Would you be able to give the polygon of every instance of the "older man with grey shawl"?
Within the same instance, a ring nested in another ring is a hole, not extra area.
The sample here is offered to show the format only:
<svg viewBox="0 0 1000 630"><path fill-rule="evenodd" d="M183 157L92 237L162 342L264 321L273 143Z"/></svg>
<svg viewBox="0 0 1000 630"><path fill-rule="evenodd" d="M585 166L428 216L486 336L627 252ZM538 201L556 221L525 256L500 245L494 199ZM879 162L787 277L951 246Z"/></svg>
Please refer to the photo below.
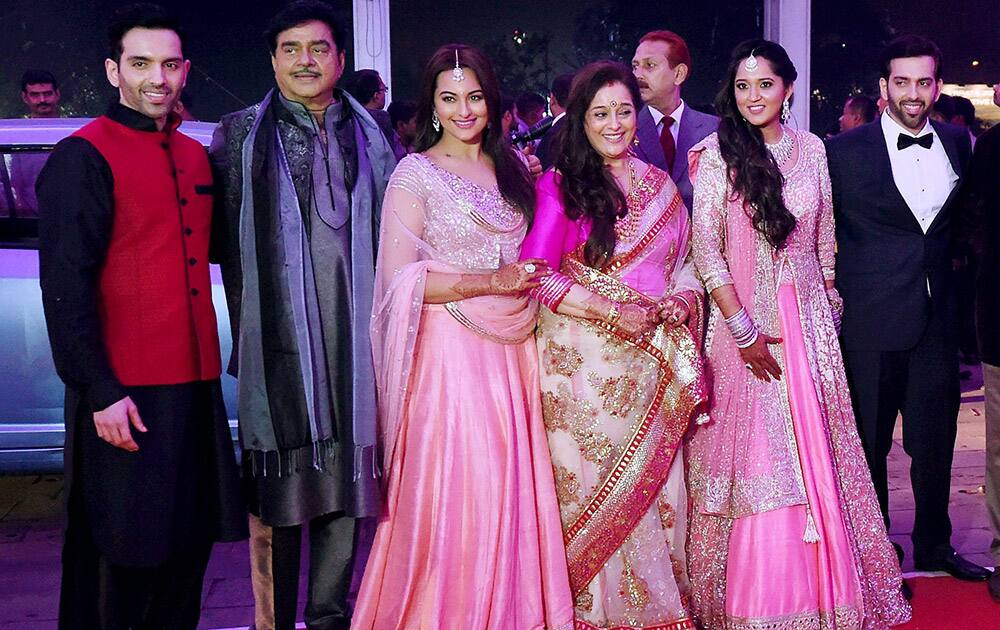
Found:
<svg viewBox="0 0 1000 630"><path fill-rule="evenodd" d="M378 500L374 377L368 331L371 314L374 264L381 200L395 161L390 146L366 110L336 85L344 66L343 38L328 5L307 0L289 5L273 18L267 33L277 85L259 104L222 118L210 151L221 189L213 235L215 255L222 268L233 330L234 350L229 370L239 378L239 415L244 477L251 512L273 530L270 560L273 583L266 579L267 570L254 573L258 605L273 598L275 627L294 628L302 525L309 526L310 562L306 623L309 628L348 628L350 614L346 599L351 582L355 518L377 515Z"/></svg>

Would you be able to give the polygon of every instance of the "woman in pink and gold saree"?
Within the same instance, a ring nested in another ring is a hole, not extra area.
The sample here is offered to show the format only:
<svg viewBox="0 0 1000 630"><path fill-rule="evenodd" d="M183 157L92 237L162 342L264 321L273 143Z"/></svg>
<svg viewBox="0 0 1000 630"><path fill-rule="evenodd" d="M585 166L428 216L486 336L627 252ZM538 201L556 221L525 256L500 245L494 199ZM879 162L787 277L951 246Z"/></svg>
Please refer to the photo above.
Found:
<svg viewBox="0 0 1000 630"><path fill-rule="evenodd" d="M676 630L695 627L689 614L685 545L687 506L681 443L705 396L698 339L703 291L689 258L689 215L670 177L629 155L640 99L633 74L621 64L599 62L580 70L572 86L556 170L545 174L537 184L538 202L534 224L522 247L522 259L544 258L553 271L533 293L542 304L536 335L541 366L542 405L561 515L578 630L623 628Z"/></svg>
<svg viewBox="0 0 1000 630"><path fill-rule="evenodd" d="M393 174L384 200L372 327L387 496L359 593L351 628L370 630L571 630L573 615L554 484L541 413L537 359L533 337L537 308L526 294L548 270L543 260L517 261L535 201L528 171L500 134L499 87L488 61L478 50L461 44L439 48L427 64L418 114L418 152L404 157Z"/></svg>
<svg viewBox="0 0 1000 630"><path fill-rule="evenodd" d="M815 136L783 125L797 72L783 49L775 43L758 40L739 45L731 60L726 83L716 100L720 129L691 150L689 162L694 189L693 246L695 261L712 299L706 336L706 366L711 385L709 421L695 428L688 443L689 489L692 498L688 546L693 611L702 628L741 630L882 629L909 620L910 610L902 595L899 565L885 530L853 416L837 334L841 303L833 285L835 243L830 185L823 143Z"/></svg>

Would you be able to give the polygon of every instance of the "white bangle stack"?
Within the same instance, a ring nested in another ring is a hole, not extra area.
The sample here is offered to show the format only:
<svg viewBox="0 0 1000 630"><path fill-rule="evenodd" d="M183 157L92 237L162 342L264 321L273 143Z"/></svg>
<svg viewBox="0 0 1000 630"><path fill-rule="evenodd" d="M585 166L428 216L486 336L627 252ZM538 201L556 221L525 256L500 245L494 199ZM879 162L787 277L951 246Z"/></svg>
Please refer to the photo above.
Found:
<svg viewBox="0 0 1000 630"><path fill-rule="evenodd" d="M758 334L758 329L747 313L745 308L741 308L737 313L724 320L734 338L737 347L742 349L751 346L757 340Z"/></svg>

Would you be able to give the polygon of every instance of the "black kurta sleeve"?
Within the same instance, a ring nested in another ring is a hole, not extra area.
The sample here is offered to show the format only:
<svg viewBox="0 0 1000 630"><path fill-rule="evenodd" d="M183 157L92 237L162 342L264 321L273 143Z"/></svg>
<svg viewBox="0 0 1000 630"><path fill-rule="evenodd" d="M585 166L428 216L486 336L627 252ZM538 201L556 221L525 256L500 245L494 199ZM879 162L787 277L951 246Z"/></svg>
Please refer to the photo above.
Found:
<svg viewBox="0 0 1000 630"><path fill-rule="evenodd" d="M210 262L219 264L226 261L228 246L227 206L233 193L232 188L231 176L233 165L229 150L225 125L220 123L215 129L210 147L208 151L210 163L213 172L214 192L214 203L209 255Z"/></svg>
<svg viewBox="0 0 1000 630"><path fill-rule="evenodd" d="M125 390L110 366L104 341L98 306L98 277L111 239L113 216L113 177L110 167L93 145L81 138L70 137L57 145L38 178L36 189L39 205L39 253L42 300L55 367L60 377L67 385L84 393L92 411L102 410L126 396Z"/></svg>

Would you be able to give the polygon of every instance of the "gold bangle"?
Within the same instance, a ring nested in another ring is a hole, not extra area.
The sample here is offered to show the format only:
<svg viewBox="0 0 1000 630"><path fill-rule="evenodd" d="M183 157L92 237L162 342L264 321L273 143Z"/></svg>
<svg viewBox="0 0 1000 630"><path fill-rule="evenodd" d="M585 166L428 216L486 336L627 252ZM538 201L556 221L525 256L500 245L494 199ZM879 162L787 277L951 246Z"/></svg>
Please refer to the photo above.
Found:
<svg viewBox="0 0 1000 630"><path fill-rule="evenodd" d="M608 310L606 317L606 322L616 326L621 316L620 306L621 306L618 302L612 301L611 306Z"/></svg>

